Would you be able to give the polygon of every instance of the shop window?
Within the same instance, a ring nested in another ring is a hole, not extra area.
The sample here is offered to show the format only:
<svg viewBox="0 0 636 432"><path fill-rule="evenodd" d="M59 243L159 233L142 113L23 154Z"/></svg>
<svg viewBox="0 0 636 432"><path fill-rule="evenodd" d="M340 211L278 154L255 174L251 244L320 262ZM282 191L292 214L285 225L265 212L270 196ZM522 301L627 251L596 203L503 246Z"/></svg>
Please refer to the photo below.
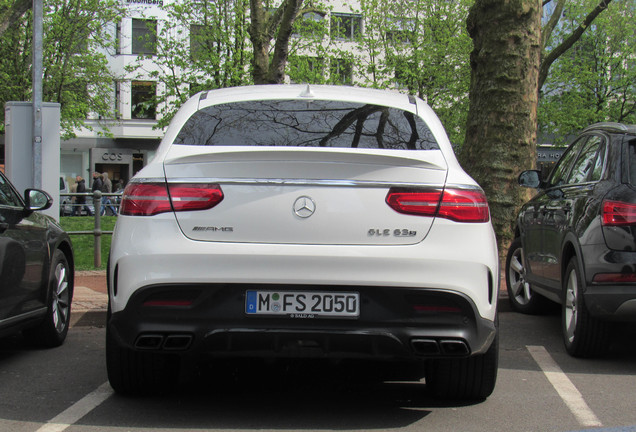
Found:
<svg viewBox="0 0 636 432"><path fill-rule="evenodd" d="M131 88L132 92L131 97L132 101L131 118L136 119L156 119L156 83L151 81L133 81Z"/></svg>
<svg viewBox="0 0 636 432"><path fill-rule="evenodd" d="M335 13L331 15L331 35L333 39L346 40L353 40L362 34L361 27L362 29L362 18L360 15Z"/></svg>
<svg viewBox="0 0 636 432"><path fill-rule="evenodd" d="M157 42L156 38L157 32L157 20L132 19L132 54L151 55L156 54L156 48Z"/></svg>
<svg viewBox="0 0 636 432"><path fill-rule="evenodd" d="M137 174L144 166L144 155L141 153L133 153L132 157L133 161L133 175Z"/></svg>

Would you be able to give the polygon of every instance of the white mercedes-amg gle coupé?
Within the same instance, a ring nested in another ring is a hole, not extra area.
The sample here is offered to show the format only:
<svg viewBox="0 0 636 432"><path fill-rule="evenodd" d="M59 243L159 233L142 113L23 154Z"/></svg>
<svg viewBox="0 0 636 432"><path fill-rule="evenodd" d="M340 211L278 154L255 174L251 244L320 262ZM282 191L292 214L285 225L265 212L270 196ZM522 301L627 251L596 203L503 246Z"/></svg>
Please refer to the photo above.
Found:
<svg viewBox="0 0 636 432"><path fill-rule="evenodd" d="M109 258L109 305L107 329L107 366L110 383L117 392L128 394L154 392L177 384L182 369L210 359L268 358L275 359L303 358L339 360L363 359L397 365L395 372L416 370L432 395L443 398L480 400L490 395L495 387L498 361L497 297L499 288L498 253L485 193L460 167L440 120L421 99L395 92L335 86L271 85L232 88L201 92L187 101L172 120L153 160L132 179L124 191Z"/></svg>

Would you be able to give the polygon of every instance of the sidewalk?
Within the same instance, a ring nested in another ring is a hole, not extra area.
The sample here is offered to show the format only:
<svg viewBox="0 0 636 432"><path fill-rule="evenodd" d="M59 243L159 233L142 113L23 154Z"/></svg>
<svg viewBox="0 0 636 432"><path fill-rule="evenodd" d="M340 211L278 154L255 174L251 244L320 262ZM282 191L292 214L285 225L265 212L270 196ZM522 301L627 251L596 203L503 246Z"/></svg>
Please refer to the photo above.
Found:
<svg viewBox="0 0 636 432"><path fill-rule="evenodd" d="M71 327L76 326L87 326L104 327L106 322L107 296L106 271L77 271L75 275L74 293L71 311Z"/></svg>

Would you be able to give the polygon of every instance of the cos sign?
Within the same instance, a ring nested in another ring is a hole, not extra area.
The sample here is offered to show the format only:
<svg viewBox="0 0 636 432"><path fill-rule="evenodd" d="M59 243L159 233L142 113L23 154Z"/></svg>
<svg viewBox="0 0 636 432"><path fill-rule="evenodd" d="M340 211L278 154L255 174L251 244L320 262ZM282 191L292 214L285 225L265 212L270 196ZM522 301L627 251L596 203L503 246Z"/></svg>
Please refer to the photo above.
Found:
<svg viewBox="0 0 636 432"><path fill-rule="evenodd" d="M123 157L122 153L116 153L104 152L102 156L102 160L105 161L122 161Z"/></svg>

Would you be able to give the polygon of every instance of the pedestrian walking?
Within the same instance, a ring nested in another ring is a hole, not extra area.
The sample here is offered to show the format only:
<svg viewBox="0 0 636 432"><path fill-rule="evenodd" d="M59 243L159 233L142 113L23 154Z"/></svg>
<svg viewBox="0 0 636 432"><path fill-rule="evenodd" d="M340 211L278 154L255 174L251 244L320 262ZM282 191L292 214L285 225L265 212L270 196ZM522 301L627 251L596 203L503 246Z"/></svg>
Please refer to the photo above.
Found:
<svg viewBox="0 0 636 432"><path fill-rule="evenodd" d="M86 203L86 197L82 195L76 197L76 204L73 208L73 216L80 216L83 208L85 210L87 215L92 216L92 212ZM85 181L79 174L76 178L76 193L86 193L86 188Z"/></svg>
<svg viewBox="0 0 636 432"><path fill-rule="evenodd" d="M113 215L117 216L117 209L113 206L109 195L102 195L102 204L101 215L105 215L107 209L111 211ZM112 183L109 177L108 171L107 172L102 173L102 188L101 190L104 194L108 194L112 193Z"/></svg>
<svg viewBox="0 0 636 432"><path fill-rule="evenodd" d="M93 172L93 181L92 185L91 190L94 194L97 191L102 191L103 186L103 182L101 176L101 174L97 172ZM93 196L93 202L95 211L96 213L100 207L101 209L101 200L96 200Z"/></svg>

